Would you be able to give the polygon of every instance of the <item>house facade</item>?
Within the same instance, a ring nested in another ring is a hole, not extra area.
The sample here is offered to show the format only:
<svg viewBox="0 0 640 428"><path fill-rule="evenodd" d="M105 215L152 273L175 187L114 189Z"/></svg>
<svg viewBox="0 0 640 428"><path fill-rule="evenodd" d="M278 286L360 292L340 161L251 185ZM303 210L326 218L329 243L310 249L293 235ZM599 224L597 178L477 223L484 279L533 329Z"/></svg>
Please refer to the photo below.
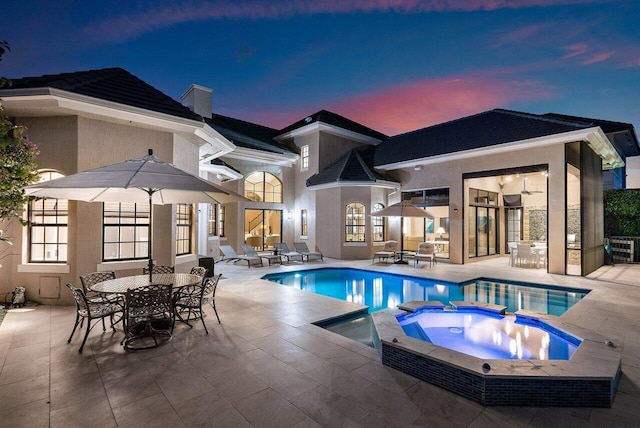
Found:
<svg viewBox="0 0 640 428"><path fill-rule="evenodd" d="M195 84L186 91L180 104L124 70L108 69L14 80L12 88L0 90L5 113L17 123L28 127L27 136L40 147L39 164L44 180L145 155L150 148L157 157L245 196L246 201L222 205L160 206L154 210L154 255L158 264L177 266L176 271L186 271L203 256L220 259L219 245L230 245L237 250L245 242L260 251L271 251L276 243L305 242L328 257L342 259L367 259L389 239L401 240L405 250L415 250L420 241L434 242L439 260L463 264L507 254L509 242L544 243L547 250L542 267L552 273L586 275L604 263L602 188L623 185L625 158L640 155L636 132L630 124L554 114L538 115L498 109L391 137L324 109L280 130L212 113L211 90ZM0 292L25 284L30 299L52 304L70 304L72 299L63 292L65 282L78 283L78 275L101 270L115 270L119 276L139 273L146 262L145 227L149 215L140 207L118 204L43 200L31 202L24 214L33 221L32 226L5 225L13 239L12 250L3 254ZM423 219L401 219L370 216L373 212L405 199L428 212Z"/></svg>

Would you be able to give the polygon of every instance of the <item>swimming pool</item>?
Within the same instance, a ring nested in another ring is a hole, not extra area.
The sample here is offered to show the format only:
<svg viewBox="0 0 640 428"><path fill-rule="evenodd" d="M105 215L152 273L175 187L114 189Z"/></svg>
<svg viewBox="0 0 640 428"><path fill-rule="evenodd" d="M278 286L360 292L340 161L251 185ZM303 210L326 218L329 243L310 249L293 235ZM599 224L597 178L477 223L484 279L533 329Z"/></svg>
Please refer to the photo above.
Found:
<svg viewBox="0 0 640 428"><path fill-rule="evenodd" d="M524 316L508 316L481 308L446 310L442 308L430 308L396 317L407 336L483 359L538 360L569 360L576 351L582 340L547 324Z"/></svg>
<svg viewBox="0 0 640 428"><path fill-rule="evenodd" d="M261 277L266 280L331 297L368 306L370 313L385 309L394 308L399 304L411 301L438 301L446 305L453 301L470 301L507 306L507 312L515 312L519 310L526 310L558 316L562 314L586 295L590 290L562 288L551 286L483 278L459 284L410 276L377 272L350 268L321 268L308 270L269 274Z"/></svg>

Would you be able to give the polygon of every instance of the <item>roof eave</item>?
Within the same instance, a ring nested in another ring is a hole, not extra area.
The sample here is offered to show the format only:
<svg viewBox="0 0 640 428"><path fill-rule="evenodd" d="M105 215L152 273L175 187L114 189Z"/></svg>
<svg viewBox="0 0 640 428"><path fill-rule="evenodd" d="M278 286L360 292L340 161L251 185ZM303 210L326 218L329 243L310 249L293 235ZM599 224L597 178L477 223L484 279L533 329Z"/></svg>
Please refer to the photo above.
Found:
<svg viewBox="0 0 640 428"><path fill-rule="evenodd" d="M458 152L413 159L387 164L376 165L375 168L379 170L395 170L407 168L413 168L442 162L466 159L480 156L491 155L541 147L577 141L586 141L590 146L603 160L603 170L624 166L624 162L600 127L593 127L552 135L522 140Z"/></svg>
<svg viewBox="0 0 640 428"><path fill-rule="evenodd" d="M320 121L316 121L304 126L274 137L274 140L281 141L289 138L293 138L321 131L344 137L367 144L374 145L379 144L382 140L368 136L363 134L325 123Z"/></svg>
<svg viewBox="0 0 640 428"><path fill-rule="evenodd" d="M398 182L388 181L384 180L366 181L355 181L337 180L337 181L309 186L307 186L307 189L312 190L319 190L332 188L347 187L373 187L391 189L395 189L400 187L402 185Z"/></svg>
<svg viewBox="0 0 640 428"><path fill-rule="evenodd" d="M242 160L251 162L268 163L283 166L292 166L299 160L299 155L293 153L289 154L281 154L251 149L241 147L237 147L231 152L224 155L227 158Z"/></svg>

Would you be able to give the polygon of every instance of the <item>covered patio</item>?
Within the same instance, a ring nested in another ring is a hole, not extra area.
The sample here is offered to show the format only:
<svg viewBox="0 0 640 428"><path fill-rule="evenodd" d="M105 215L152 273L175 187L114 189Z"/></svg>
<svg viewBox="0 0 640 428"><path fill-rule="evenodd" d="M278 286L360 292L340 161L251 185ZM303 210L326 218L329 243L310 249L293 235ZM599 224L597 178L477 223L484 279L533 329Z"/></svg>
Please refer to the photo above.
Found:
<svg viewBox="0 0 640 428"><path fill-rule="evenodd" d="M640 416L640 340L637 335L640 288L637 284L640 265L603 266L587 278L547 274L543 269L520 269L508 266L506 256L467 265L440 263L434 268L415 269L408 266L336 261L292 266L274 266L248 270L245 265L216 264L216 272L223 274L217 296L221 325L211 324L208 336L199 325L192 329L180 324L170 344L150 351L127 353L120 347L121 332L93 330L82 355L78 353L77 337L70 345L66 343L75 315L75 308L67 306L30 306L9 311L0 328L0 425L20 427L95 426L265 426L269 427L318 426L477 426L496 425L633 426ZM356 267L457 281L483 276L506 279L589 288L594 290L562 317L612 338L615 346L623 348L622 375L612 409L570 408L486 408L382 365L374 349L310 324L314 322L358 309L360 305L339 301L258 279L269 272L328 266ZM209 318L216 316L207 308Z"/></svg>

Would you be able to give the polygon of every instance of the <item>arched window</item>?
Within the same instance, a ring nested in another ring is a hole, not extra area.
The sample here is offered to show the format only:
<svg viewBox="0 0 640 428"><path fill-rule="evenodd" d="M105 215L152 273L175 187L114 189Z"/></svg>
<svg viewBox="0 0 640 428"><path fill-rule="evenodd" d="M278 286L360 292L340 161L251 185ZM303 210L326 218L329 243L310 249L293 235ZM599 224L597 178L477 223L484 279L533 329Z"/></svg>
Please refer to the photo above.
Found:
<svg viewBox="0 0 640 428"><path fill-rule="evenodd" d="M385 241L385 224L384 217L376 217L372 216L371 218L372 222L373 242L380 242ZM376 212L380 211L386 207L383 204L377 203L373 205L372 212Z"/></svg>
<svg viewBox="0 0 640 428"><path fill-rule="evenodd" d="M46 198L32 200L28 205L28 218L30 223L28 231L29 247L29 262L36 263L62 263L67 261L68 221L68 201L64 199L57 199ZM64 175L56 171L49 170L39 172L40 182L63 177Z"/></svg>
<svg viewBox="0 0 640 428"><path fill-rule="evenodd" d="M256 171L248 176L245 180L245 197L250 200L259 202L282 203L282 182L274 175L268 172L260 171Z"/></svg>
<svg viewBox="0 0 640 428"><path fill-rule="evenodd" d="M346 205L345 228L345 242L365 242L365 207L362 203L353 202Z"/></svg>

